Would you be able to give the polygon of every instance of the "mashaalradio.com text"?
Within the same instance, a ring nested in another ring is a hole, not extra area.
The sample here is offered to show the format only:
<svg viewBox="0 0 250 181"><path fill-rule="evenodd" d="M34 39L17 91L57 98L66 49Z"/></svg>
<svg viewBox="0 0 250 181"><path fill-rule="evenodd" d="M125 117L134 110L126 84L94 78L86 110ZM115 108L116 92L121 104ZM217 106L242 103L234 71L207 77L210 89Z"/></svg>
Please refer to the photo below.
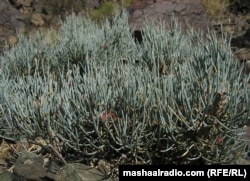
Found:
<svg viewBox="0 0 250 181"><path fill-rule="evenodd" d="M204 176L204 171L181 171L177 169L174 169L166 171L166 170L164 171L160 169L154 170L147 170L141 169L143 170L131 171L123 171L122 174L123 174L122 176L154 176Z"/></svg>

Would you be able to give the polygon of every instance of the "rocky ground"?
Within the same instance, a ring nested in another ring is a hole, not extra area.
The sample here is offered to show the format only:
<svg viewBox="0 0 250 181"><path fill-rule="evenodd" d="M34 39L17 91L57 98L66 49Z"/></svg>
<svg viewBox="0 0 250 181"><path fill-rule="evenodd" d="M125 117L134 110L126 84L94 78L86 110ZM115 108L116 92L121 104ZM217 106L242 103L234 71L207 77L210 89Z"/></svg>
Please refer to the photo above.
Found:
<svg viewBox="0 0 250 181"><path fill-rule="evenodd" d="M250 45L250 40L249 36L250 32L250 20L249 5L233 6L230 12L228 11L219 16L213 17L209 16L199 0L136 0L127 10L129 11L130 17L129 16L131 27L137 29L141 29L146 18L148 20L163 20L168 23L169 23L173 15L177 17L180 25L185 28L187 23L197 30L207 31L207 26L211 29L215 30L219 33L226 32L232 36L232 47L235 53L240 60L243 61L250 59L250 55L249 51ZM67 15L69 15L73 7L76 13L83 15L86 14L86 9L91 9L98 8L103 1L99 0L86 0L85 4L81 4L82 0L74 0L74 4L66 0L62 1L56 0L52 1L42 0L0 0L0 55L3 51L6 43L11 47L18 41L17 33L21 33L30 34L39 29L46 29L50 28L57 29L60 25L61 20L63 21ZM248 73L250 68L248 64ZM224 27L221 29L221 24Z"/></svg>
<svg viewBox="0 0 250 181"><path fill-rule="evenodd" d="M219 16L213 16L209 15L203 5L202 5L200 0L149 0L147 1L139 0L130 7L129 7L131 27L137 29L141 29L146 18L148 20L163 20L167 23L170 23L171 18L173 15L177 18L180 25L185 29L188 25L195 29L195 30L207 32L207 29L216 31L219 36L223 33L227 33L232 39L231 43L232 49L237 57L241 62L246 62L245 72L249 75L250 69L250 17L249 4L244 4L232 6L229 10L224 12Z"/></svg>
<svg viewBox="0 0 250 181"><path fill-rule="evenodd" d="M250 13L247 5L245 6L232 7L230 11L225 12L221 17L211 17L206 11L199 0L137 0L130 6L127 9L129 13L129 19L131 27L140 31L145 21L145 16L149 20L157 20L162 19L168 23L173 15L178 18L180 25L185 29L187 21L194 29L207 31L207 27L215 31L219 34L225 32L232 36L232 49L239 61L246 62L246 73L250 72ZM66 163L60 155L49 145L43 146L49 148L50 152L44 157L33 154L31 152L41 151L42 147L36 147L33 145L25 145L19 142L14 143L1 140L0 151L0 169L5 171L0 174L0 180L18 180L18 178L29 180L67 180L71 177L74 177L70 180L95 180L104 178L108 175L109 167L104 161L100 160L97 168L84 165ZM60 27L60 20L64 20L66 16L70 14L72 8L75 7L77 13L85 15L87 8L91 9L99 7L101 1L97 0L87 0L84 8L80 1L75 0L73 5L66 0L61 1L33 0L0 0L0 54L5 51L5 42L11 48L18 40L17 33L31 34L38 29L46 29L50 28L57 29ZM245 138L250 138L250 128L246 126L246 133ZM242 161L241 164L249 164L249 162ZM11 158L6 162L5 157ZM54 173L61 169L56 176ZM10 156L15 154L15 158Z"/></svg>

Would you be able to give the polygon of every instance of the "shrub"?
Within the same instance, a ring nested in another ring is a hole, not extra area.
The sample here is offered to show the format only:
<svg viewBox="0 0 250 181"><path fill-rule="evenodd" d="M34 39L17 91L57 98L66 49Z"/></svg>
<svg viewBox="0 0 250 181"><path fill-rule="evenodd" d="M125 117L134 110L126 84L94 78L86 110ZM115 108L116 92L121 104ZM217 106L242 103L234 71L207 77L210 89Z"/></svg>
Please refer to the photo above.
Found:
<svg viewBox="0 0 250 181"><path fill-rule="evenodd" d="M68 18L57 34L53 34L53 42L50 34L41 32L29 37L19 36L20 41L10 51L6 51L1 58L1 96L0 113L4 138L15 139L25 138L31 140L41 137L58 150L67 159L72 160L82 158L83 163L88 163L92 160L105 159L117 167L122 157L123 164L229 164L233 163L237 157L245 156L246 141L242 139L243 127L247 121L249 113L249 107L247 83L250 78L242 73L243 67L239 65L232 54L228 40L225 36L219 38L212 32L206 35L191 30L185 33L179 28L175 18L168 27L160 22L149 22L145 24L143 31L143 40L141 44L135 42L132 35L134 31L129 28L127 13L120 13L98 25L87 18L78 17L74 15ZM75 157L70 156L74 153Z"/></svg>
<svg viewBox="0 0 250 181"><path fill-rule="evenodd" d="M201 2L204 7L208 13L212 18L221 17L225 12L229 10L230 5L232 5L232 2L230 2L234 0L201 0Z"/></svg>

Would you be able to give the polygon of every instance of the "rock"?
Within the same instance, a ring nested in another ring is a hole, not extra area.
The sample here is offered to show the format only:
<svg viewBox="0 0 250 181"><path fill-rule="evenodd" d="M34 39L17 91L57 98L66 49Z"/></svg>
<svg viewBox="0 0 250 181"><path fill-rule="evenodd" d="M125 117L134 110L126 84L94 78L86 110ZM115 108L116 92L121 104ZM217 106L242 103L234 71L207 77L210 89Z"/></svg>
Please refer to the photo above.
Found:
<svg viewBox="0 0 250 181"><path fill-rule="evenodd" d="M38 13L34 13L33 15L32 13L31 19L31 23L37 26L41 26L45 24L43 23L45 23L43 19L42 14Z"/></svg>
<svg viewBox="0 0 250 181"><path fill-rule="evenodd" d="M94 8L98 8L100 5L99 0L85 0L85 6L91 9Z"/></svg>
<svg viewBox="0 0 250 181"><path fill-rule="evenodd" d="M33 12L36 13L51 14L53 13L53 7L50 6L37 3L36 3L32 5L33 9ZM46 10L48 9L51 9L51 11Z"/></svg>
<svg viewBox="0 0 250 181"><path fill-rule="evenodd" d="M81 177L83 181L91 180L95 181L93 180L99 180L110 181L114 180L111 178L107 178L107 176L102 172L98 169L82 164L79 164L75 163L73 164L78 171L80 176Z"/></svg>
<svg viewBox="0 0 250 181"><path fill-rule="evenodd" d="M0 11L0 18L1 16L0 21L0 26L4 26L5 23L7 23L9 22L5 20L9 18L7 14Z"/></svg>
<svg viewBox="0 0 250 181"><path fill-rule="evenodd" d="M12 5L16 7L25 6L31 6L32 0L9 0Z"/></svg>
<svg viewBox="0 0 250 181"><path fill-rule="evenodd" d="M14 164L14 166L13 173L18 176L22 178L24 178L28 180L39 180L44 177L46 176L46 170L43 166L43 158L42 156L38 156L32 153L24 151L18 158Z"/></svg>
<svg viewBox="0 0 250 181"><path fill-rule="evenodd" d="M58 170L53 168L53 173L48 166L48 162L46 165L43 157L29 152L23 151L19 156L14 164L13 174L7 171L0 174L0 181L18 181L18 179L25 180L31 180L40 181L44 180L59 181L67 181L71 180L76 181L89 181L93 180L94 181L99 180L112 181L113 179L107 177L107 175L96 168L82 164L74 163L65 165ZM56 164L53 160L51 164ZM56 165L52 167L59 167Z"/></svg>
<svg viewBox="0 0 250 181"><path fill-rule="evenodd" d="M180 12L185 10L186 9L186 5L184 4L177 4L179 5L175 7L174 12L180 13Z"/></svg>
<svg viewBox="0 0 250 181"><path fill-rule="evenodd" d="M19 0L20 4L24 5L22 6L30 7L32 4L32 0Z"/></svg>
<svg viewBox="0 0 250 181"><path fill-rule="evenodd" d="M235 32L235 28L234 25L230 24L229 25L225 24L224 26L223 24L223 31L231 35Z"/></svg>
<svg viewBox="0 0 250 181"><path fill-rule="evenodd" d="M26 15L30 14L33 10L33 8L31 7L24 7L20 9L20 12L25 15Z"/></svg>
<svg viewBox="0 0 250 181"><path fill-rule="evenodd" d="M157 1L148 1L138 0L135 4L128 8L130 17L130 25L135 27L138 29L142 29L143 21L141 24L141 20L145 15L147 18L147 20L163 20L167 24L171 23L172 16L175 15L175 17L178 21L179 25L181 25L183 29L186 29L187 27L186 23L189 22L195 29L207 31L207 28L210 24L210 20L207 15L205 10L202 6L199 0L171 0L165 1L161 0Z"/></svg>
<svg viewBox="0 0 250 181"><path fill-rule="evenodd" d="M250 48L250 28L246 30L246 31L242 36L238 36L234 38L232 38L231 42L231 46L241 48Z"/></svg>
<svg viewBox="0 0 250 181"><path fill-rule="evenodd" d="M14 35L10 35L12 36L9 36L8 41L8 45L11 47L18 42L18 38Z"/></svg>
<svg viewBox="0 0 250 181"><path fill-rule="evenodd" d="M20 28L25 27L25 23L21 20L20 20L15 17L11 17L10 20L11 26L14 28Z"/></svg>
<svg viewBox="0 0 250 181"><path fill-rule="evenodd" d="M241 61L250 60L250 49L248 48L242 48L238 50L235 52L236 57Z"/></svg>
<svg viewBox="0 0 250 181"><path fill-rule="evenodd" d="M66 181L70 180L79 181L91 181L102 180L106 181L110 181L114 180L110 178L106 178L105 174L101 172L95 168L82 164L74 163L72 164L68 164L63 167L58 173L56 180L61 181Z"/></svg>
<svg viewBox="0 0 250 181"><path fill-rule="evenodd" d="M64 181L71 180L78 181L82 181L82 180L78 172L74 166L70 164L68 164L64 166L58 173L56 181L57 180Z"/></svg>
<svg viewBox="0 0 250 181"><path fill-rule="evenodd" d="M242 63L244 63L244 71L248 76L250 72L250 49L248 48L242 48L237 50L236 49L235 54L238 60Z"/></svg>
<svg viewBox="0 0 250 181"><path fill-rule="evenodd" d="M246 60L245 65L244 69L245 68L244 70L247 75L249 75L250 73L250 60Z"/></svg>
<svg viewBox="0 0 250 181"><path fill-rule="evenodd" d="M143 12L140 10L135 10L133 15L136 17L139 17L143 15Z"/></svg>
<svg viewBox="0 0 250 181"><path fill-rule="evenodd" d="M2 1L0 1L0 12L2 12L8 8L8 4L6 2Z"/></svg>
<svg viewBox="0 0 250 181"><path fill-rule="evenodd" d="M33 11L32 4L32 0L9 0L10 4L17 9L23 14L29 14Z"/></svg>

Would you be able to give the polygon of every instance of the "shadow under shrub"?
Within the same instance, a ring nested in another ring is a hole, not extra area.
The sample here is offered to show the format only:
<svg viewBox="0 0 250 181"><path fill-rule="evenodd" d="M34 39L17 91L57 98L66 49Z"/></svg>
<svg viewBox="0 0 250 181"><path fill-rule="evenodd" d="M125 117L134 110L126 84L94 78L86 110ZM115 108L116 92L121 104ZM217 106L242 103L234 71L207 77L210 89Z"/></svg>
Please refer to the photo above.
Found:
<svg viewBox="0 0 250 181"><path fill-rule="evenodd" d="M245 156L246 141L242 139L243 127L247 122L249 115L249 107L247 83L250 78L242 73L242 67L237 62L231 51L227 38L223 37L217 38L213 32L203 35L192 30L186 33L182 32L178 27L177 20L173 19L172 24L166 27L162 22L146 23L143 30L142 44L136 43L133 38L133 31L129 26L126 13L121 13L98 25L87 18L78 17L73 15L68 18L51 42L50 36L40 32L29 38L20 36L20 42L1 57L1 79L0 114L3 133L0 137L17 140L23 138L34 140L39 137L45 140L61 153L66 160L75 161L80 159L85 163L95 160L106 159L116 167L120 164L231 164L239 157Z"/></svg>

